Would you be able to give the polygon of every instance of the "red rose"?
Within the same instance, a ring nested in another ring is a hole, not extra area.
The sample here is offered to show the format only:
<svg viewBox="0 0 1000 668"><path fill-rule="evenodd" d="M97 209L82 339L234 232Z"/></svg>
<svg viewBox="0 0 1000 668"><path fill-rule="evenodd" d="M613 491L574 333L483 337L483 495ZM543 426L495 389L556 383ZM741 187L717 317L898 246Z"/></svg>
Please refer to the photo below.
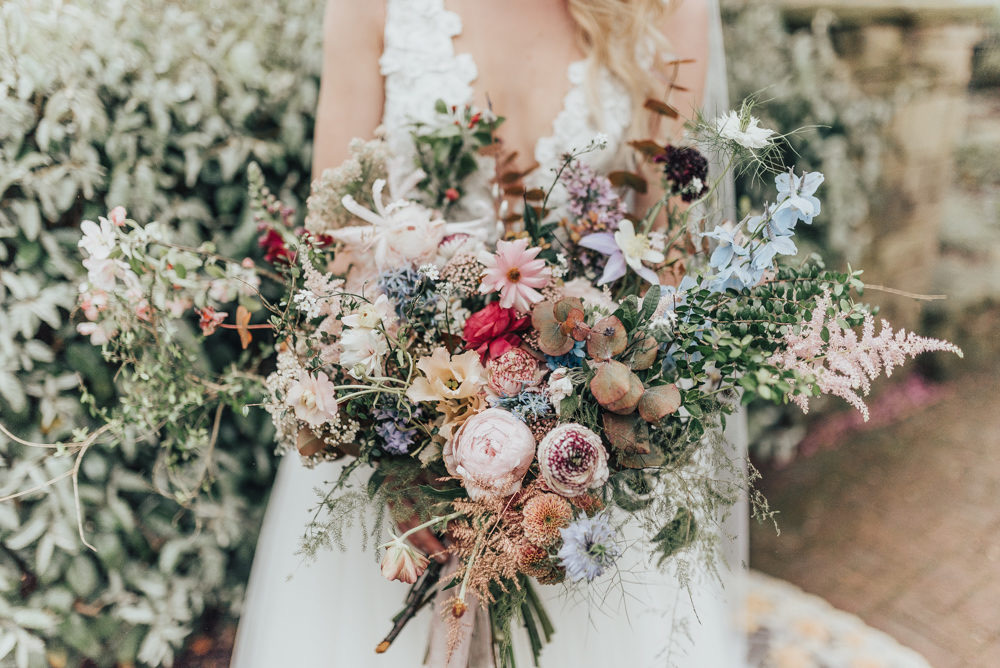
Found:
<svg viewBox="0 0 1000 668"><path fill-rule="evenodd" d="M284 263L289 264L292 258L292 254L286 246L284 238L273 228L267 227L258 239L258 245L265 250L265 261L272 263Z"/></svg>
<svg viewBox="0 0 1000 668"><path fill-rule="evenodd" d="M522 338L516 334L528 328L530 316L518 317L514 309L501 308L497 302L492 302L483 309L471 315L466 322L463 333L463 338L467 349L475 349L480 355L482 361L499 357L509 350L520 345Z"/></svg>

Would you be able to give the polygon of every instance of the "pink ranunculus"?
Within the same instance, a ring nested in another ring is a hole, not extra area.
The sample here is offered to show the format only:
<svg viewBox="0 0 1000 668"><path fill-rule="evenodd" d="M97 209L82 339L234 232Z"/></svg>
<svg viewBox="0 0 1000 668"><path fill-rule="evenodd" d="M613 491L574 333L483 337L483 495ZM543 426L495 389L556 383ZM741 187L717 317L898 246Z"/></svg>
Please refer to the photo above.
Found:
<svg viewBox="0 0 1000 668"><path fill-rule="evenodd" d="M518 491L534 457L535 439L527 425L510 412L499 408L491 408L470 417L445 444L442 454L447 470L453 475L461 477L469 497L475 500L490 496L499 497L509 496Z"/></svg>
<svg viewBox="0 0 1000 668"><path fill-rule="evenodd" d="M494 302L469 317L464 325L463 336L467 349L474 349L479 353L482 361L498 357L521 344L521 337L516 333L528 329L530 316L519 317L513 309L502 308L498 303Z"/></svg>
<svg viewBox="0 0 1000 668"><path fill-rule="evenodd" d="M550 489L565 497L579 496L591 489L602 486L607 480L609 475L606 450L599 436L586 427L575 423L561 424L548 433L542 440L538 447L539 468L543 479Z"/></svg>
<svg viewBox="0 0 1000 668"><path fill-rule="evenodd" d="M527 388L538 384L540 377L538 360L528 352L520 348L513 348L487 363L488 387L495 393L502 396L515 396Z"/></svg>
<svg viewBox="0 0 1000 668"><path fill-rule="evenodd" d="M419 577L426 569L429 563L428 559L402 540L397 538L388 544L381 563L382 576L391 581L397 580L409 584L414 584Z"/></svg>
<svg viewBox="0 0 1000 668"><path fill-rule="evenodd" d="M336 416L339 409L335 394L335 386L326 374L321 371L314 375L304 373L289 387L286 397L286 404L293 409L297 418L316 428L332 420Z"/></svg>

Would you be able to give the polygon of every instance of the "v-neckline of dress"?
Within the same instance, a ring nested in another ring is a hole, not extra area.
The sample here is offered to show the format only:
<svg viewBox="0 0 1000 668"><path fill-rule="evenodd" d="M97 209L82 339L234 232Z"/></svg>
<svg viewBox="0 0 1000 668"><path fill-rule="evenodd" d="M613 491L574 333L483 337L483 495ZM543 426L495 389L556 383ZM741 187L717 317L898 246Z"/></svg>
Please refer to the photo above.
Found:
<svg viewBox="0 0 1000 668"><path fill-rule="evenodd" d="M590 59L586 57L571 61L567 66L565 76L568 86L563 98L562 106L549 125L550 133L537 138L532 147L532 159L537 162L539 168L543 167L544 152L541 147L546 143L556 141L559 135L558 128L560 120L569 113L572 99L575 93L582 84L583 78L583 71ZM480 77L479 67L471 53L467 51L457 52L455 43L455 39L464 32L464 23L459 13L447 7L445 0L439 0L441 13L451 16L458 29L448 36L451 49L450 58L455 59L465 57L472 66L473 74L467 83L470 90L468 103L472 103L475 93L473 85Z"/></svg>

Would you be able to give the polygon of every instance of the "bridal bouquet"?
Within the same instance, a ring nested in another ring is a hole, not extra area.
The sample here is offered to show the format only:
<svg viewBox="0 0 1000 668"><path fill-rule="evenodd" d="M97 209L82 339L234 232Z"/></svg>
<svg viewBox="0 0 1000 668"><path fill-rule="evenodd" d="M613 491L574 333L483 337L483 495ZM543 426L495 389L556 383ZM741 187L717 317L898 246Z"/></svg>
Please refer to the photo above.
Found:
<svg viewBox="0 0 1000 668"><path fill-rule="evenodd" d="M349 456L341 475L325 492L303 546L307 553L338 541L368 503L380 519L387 504L414 527L379 544L382 575L412 585L394 628L378 648L383 652L417 610L436 599L436 612L457 625L472 604L487 607L499 663L512 664L511 625L524 625L536 655L553 628L535 593L536 583L592 583L612 569L625 550L652 550L662 565L717 533L709 528L744 483L743 466L719 446L726 415L755 397L807 407L812 396L832 393L867 413L863 400L874 378L922 351L959 350L950 344L895 330L852 297L865 289L859 271L829 272L818 257L796 259L795 229L819 215L822 173L797 173L777 165L779 137L759 126L748 105L714 120L694 119L682 144L631 143L651 180L631 171L596 173L586 155L606 149L603 136L567 155L546 188L530 188L494 139L502 120L490 112L437 104L437 122L413 127L414 162L391 154L382 139L352 142L350 160L315 182L304 229L292 229L293 213L269 192L258 169L248 175L266 262L225 258L210 246L190 247L173 242L168 229L131 222L120 208L82 228L89 280L82 286L80 327L122 369L121 378L144 403L107 417L119 429L170 430L168 468L183 466L214 440L210 419L186 419L185 407L262 405L271 414L281 448L295 448L307 464ZM775 199L741 221L725 221L713 199L729 170L755 169L774 178ZM186 325L195 319L205 337L229 329L237 334L245 356L225 376L209 378L185 352ZM451 564L444 568L406 543L408 536L425 527L439 532ZM626 546L620 528L633 518L647 530L648 542ZM468 205L477 192L490 195L488 211ZM644 211L632 203L651 192L663 193ZM649 109L673 117L670 106L650 100ZM710 174L706 151L727 168Z"/></svg>

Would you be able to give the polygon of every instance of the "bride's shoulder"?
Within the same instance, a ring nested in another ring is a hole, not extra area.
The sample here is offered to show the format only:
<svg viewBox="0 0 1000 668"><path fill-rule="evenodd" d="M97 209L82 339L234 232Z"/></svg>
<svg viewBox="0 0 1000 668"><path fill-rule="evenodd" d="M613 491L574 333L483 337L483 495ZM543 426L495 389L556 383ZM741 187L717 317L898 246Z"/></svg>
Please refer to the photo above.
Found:
<svg viewBox="0 0 1000 668"><path fill-rule="evenodd" d="M385 22L386 9L385 2L377 0L367 0L363 2L356 0L327 0L324 21L324 33L327 38L334 36L348 38L350 42L355 42L359 39L368 39L374 36L380 39Z"/></svg>
<svg viewBox="0 0 1000 668"><path fill-rule="evenodd" d="M661 28L664 34L672 43L700 37L704 39L708 32L710 15L713 4L710 0L673 0L668 3Z"/></svg>

